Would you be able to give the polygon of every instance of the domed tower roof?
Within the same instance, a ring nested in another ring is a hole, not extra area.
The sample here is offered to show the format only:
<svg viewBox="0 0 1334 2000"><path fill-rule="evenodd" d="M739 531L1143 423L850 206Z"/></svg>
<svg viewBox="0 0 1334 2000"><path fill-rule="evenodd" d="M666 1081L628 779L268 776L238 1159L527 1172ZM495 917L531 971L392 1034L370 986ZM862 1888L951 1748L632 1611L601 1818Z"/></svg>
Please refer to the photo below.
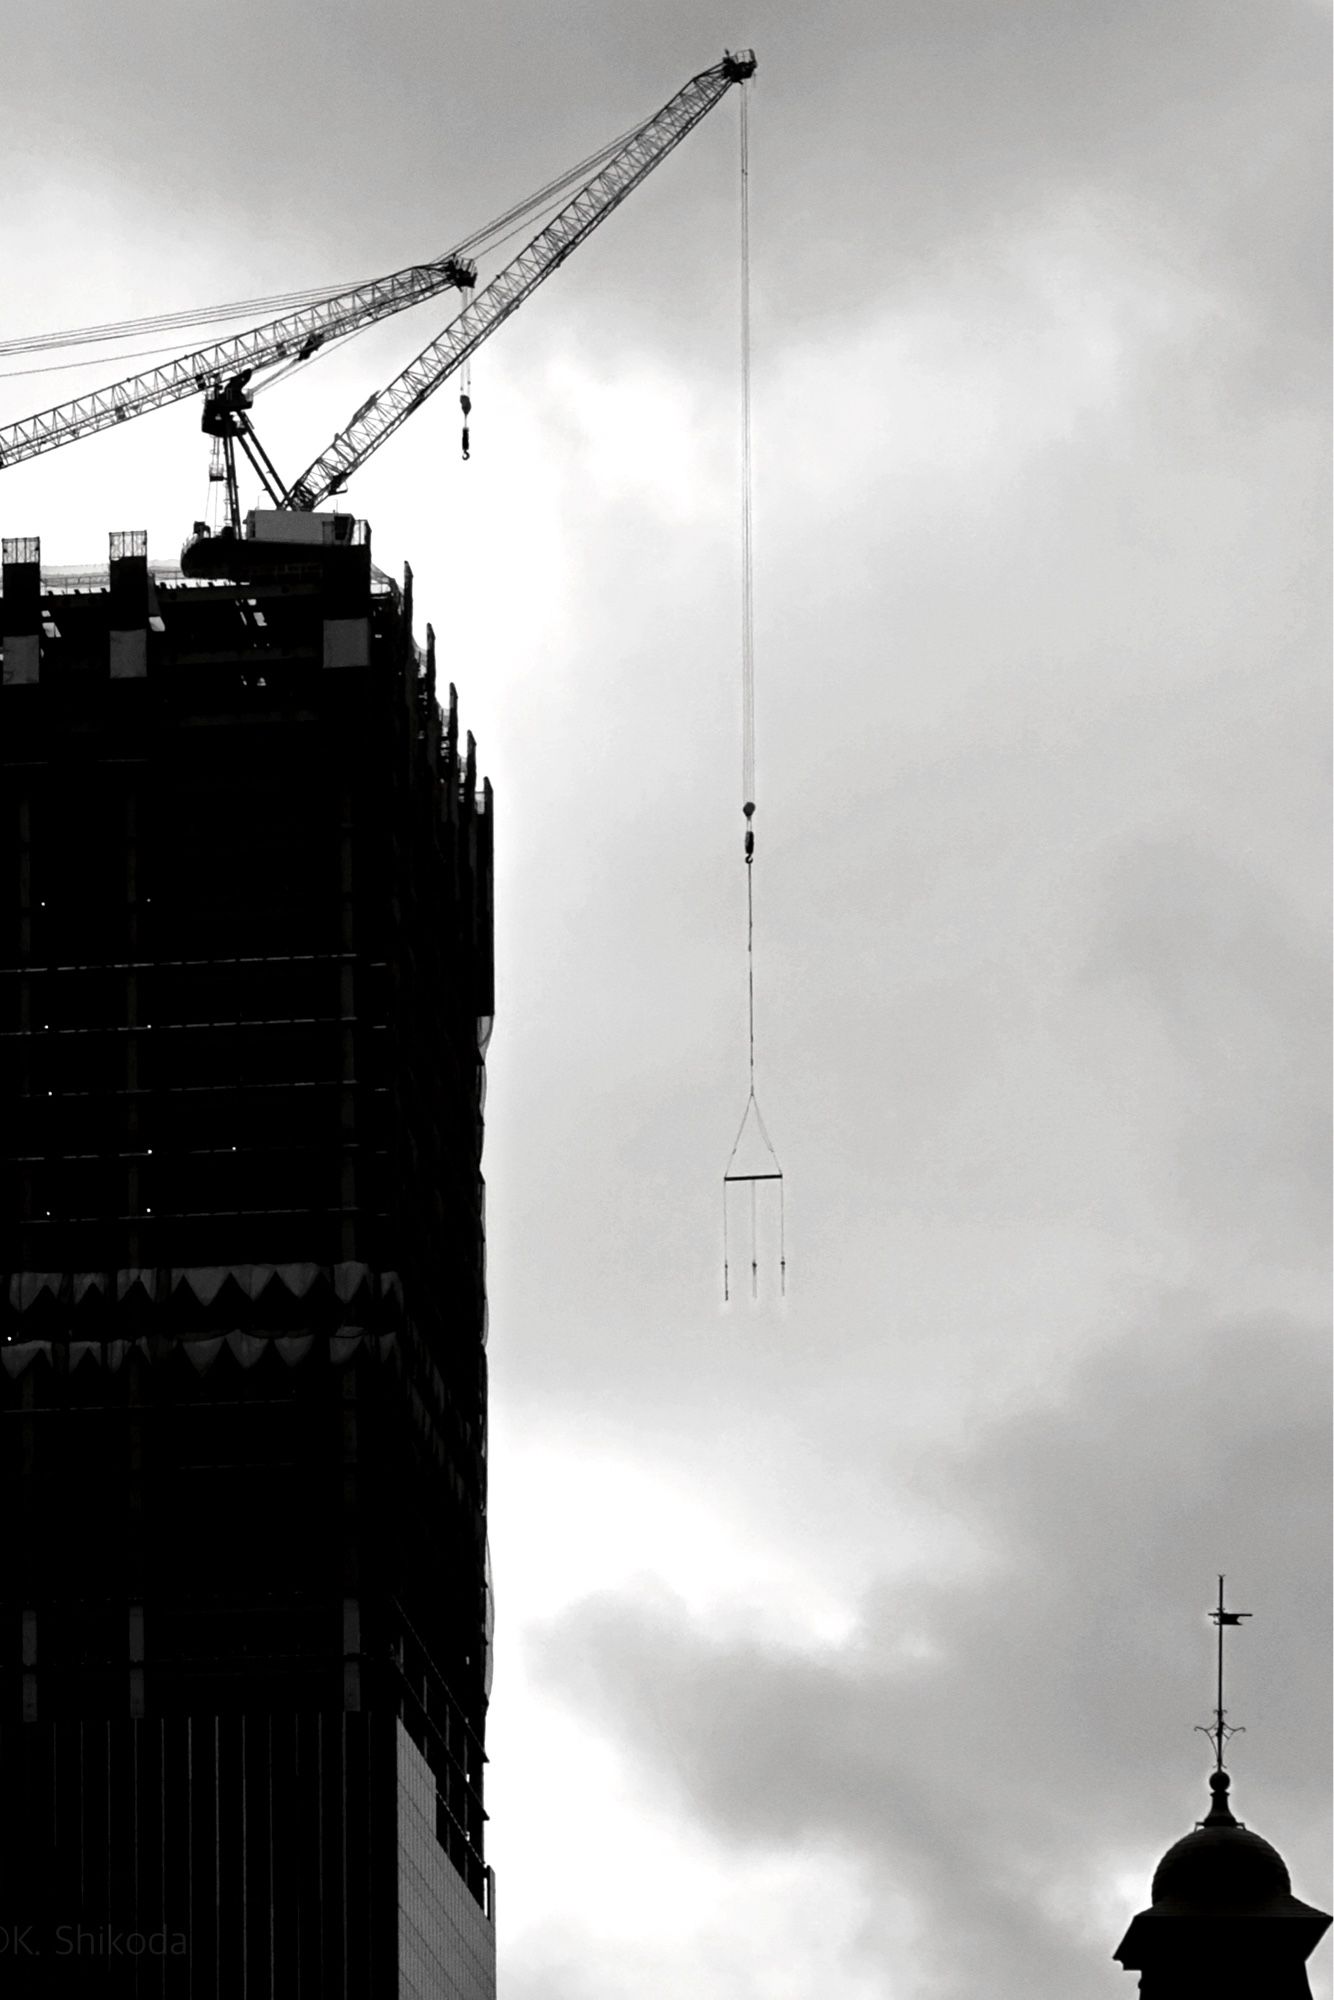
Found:
<svg viewBox="0 0 1334 2000"><path fill-rule="evenodd" d="M1139 1970L1144 2000L1186 2000L1206 1975L1214 1995L1265 1995L1267 2000L1310 2000L1304 1963L1330 1924L1331 1917L1293 1896L1288 1869L1277 1849L1234 1817L1229 1804L1230 1774L1220 1768L1209 1774L1213 1805L1205 1820L1166 1851L1153 1876L1150 1908L1136 1915L1114 1956L1126 1970Z"/></svg>
<svg viewBox="0 0 1334 2000"><path fill-rule="evenodd" d="M1270 1910L1292 1901L1289 1871L1275 1847L1233 1817L1228 1801L1231 1780L1226 1770L1216 1769L1208 1778L1213 1798L1210 1812L1195 1830L1174 1844L1162 1858L1153 1877L1151 1896L1153 1908L1187 1913Z"/></svg>
<svg viewBox="0 0 1334 2000"><path fill-rule="evenodd" d="M1142 2000L1191 2000L1205 1990L1215 2000L1311 2000L1305 1962L1331 1923L1331 1917L1294 1897L1286 1864L1273 1846L1236 1819L1229 1804L1230 1776L1223 1766L1224 1745L1231 1734L1222 1700L1222 1630L1246 1615L1225 1611L1220 1577L1219 1603L1214 1615L1219 1627L1218 1701L1214 1728L1205 1732L1215 1743L1217 1766L1210 1774L1211 1808L1205 1819L1166 1851L1153 1876L1150 1908L1136 1915L1113 1957L1127 1970L1139 1971Z"/></svg>

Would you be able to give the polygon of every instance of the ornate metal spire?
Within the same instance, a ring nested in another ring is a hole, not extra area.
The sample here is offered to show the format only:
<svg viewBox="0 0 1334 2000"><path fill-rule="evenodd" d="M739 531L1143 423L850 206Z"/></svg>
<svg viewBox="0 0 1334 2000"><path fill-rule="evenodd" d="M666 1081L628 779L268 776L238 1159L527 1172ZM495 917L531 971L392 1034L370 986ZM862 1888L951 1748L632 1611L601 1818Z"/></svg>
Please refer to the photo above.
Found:
<svg viewBox="0 0 1334 2000"><path fill-rule="evenodd" d="M1217 1658L1217 1697L1214 1722L1211 1726L1197 1725L1197 1729L1215 1743L1216 1771L1224 1771L1224 1753L1227 1740L1236 1733L1244 1733L1242 1726L1232 1726L1227 1723L1223 1698L1224 1676L1224 1627L1238 1625L1253 1614L1227 1610L1224 1599L1224 1576L1220 1575L1218 1602L1209 1615L1216 1624L1218 1635Z"/></svg>

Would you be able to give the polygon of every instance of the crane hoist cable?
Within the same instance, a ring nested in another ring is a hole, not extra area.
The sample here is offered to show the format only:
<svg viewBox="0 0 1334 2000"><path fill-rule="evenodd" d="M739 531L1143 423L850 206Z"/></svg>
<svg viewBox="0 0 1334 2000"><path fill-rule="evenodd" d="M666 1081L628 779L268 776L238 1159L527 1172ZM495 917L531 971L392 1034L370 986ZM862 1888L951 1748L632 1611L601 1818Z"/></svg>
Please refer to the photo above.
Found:
<svg viewBox="0 0 1334 2000"><path fill-rule="evenodd" d="M471 441L470 420L472 407L471 386L472 356L470 351L464 358L460 374L460 392L459 399L462 422L461 433L461 457L464 462L469 461L471 454ZM472 287L464 290L464 311L472 305L474 293Z"/></svg>
<svg viewBox="0 0 1334 2000"><path fill-rule="evenodd" d="M781 1292L786 1292L785 1193L782 1169L768 1133L756 1096L754 901L755 814L754 597L751 302L749 199L749 92L743 87L740 93L740 316L741 432L740 469L741 505L741 657L743 861L745 866L748 1051L748 1097L723 1180L723 1220L724 1302L730 1299L729 1195L734 1188L747 1190L749 1206L751 1293L758 1297L760 1187L768 1185L777 1192L777 1243Z"/></svg>

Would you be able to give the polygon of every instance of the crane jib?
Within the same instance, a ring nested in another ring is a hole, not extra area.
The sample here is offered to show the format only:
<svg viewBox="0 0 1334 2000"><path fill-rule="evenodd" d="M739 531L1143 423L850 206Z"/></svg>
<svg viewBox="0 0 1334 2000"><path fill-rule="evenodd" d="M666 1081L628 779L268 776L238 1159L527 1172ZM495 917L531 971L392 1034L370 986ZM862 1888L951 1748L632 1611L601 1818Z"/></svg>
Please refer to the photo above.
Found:
<svg viewBox="0 0 1334 2000"><path fill-rule="evenodd" d="M476 266L452 253L431 263L409 267L361 285L127 379L0 428L0 466L14 464L213 387L219 379L242 370L267 367L290 358L307 358L328 342L422 302L448 288L469 289L476 281Z"/></svg>
<svg viewBox="0 0 1334 2000"><path fill-rule="evenodd" d="M303 511L312 510L344 483L389 436L529 297L686 136L731 87L755 74L754 52L742 50L694 78L656 114L637 129L548 223L396 379L363 406L340 434L289 488L285 504Z"/></svg>
<svg viewBox="0 0 1334 2000"><path fill-rule="evenodd" d="M754 52L727 52L722 62L692 78L663 108L597 159L599 167L558 213L402 374L363 404L352 421L286 492L282 504L302 510L315 508L349 477L594 230L693 128L735 83L743 83L756 72ZM256 328L0 428L0 469L12 465L202 392L217 397L232 376L308 359L334 341L451 288L473 295L477 272L472 260L458 252L328 296Z"/></svg>

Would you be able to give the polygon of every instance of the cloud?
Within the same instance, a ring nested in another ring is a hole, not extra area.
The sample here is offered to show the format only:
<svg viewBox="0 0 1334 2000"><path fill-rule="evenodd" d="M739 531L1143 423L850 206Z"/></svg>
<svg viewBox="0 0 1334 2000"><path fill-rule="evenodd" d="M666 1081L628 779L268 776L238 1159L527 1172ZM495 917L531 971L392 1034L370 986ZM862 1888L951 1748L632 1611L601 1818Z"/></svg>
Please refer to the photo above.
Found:
<svg viewBox="0 0 1334 2000"><path fill-rule="evenodd" d="M1102 924L1088 970L1111 1001L1104 1027L1115 1013L1124 1028L1127 1001L1160 1045L1150 1072L1175 1101L1177 1193L1203 1227L1252 1256L1266 1242L1270 1253L1322 1269L1328 1264L1330 1136L1328 1115L1328 951L1306 908L1249 866L1183 843L1145 840L1123 851L1105 878Z"/></svg>
<svg viewBox="0 0 1334 2000"><path fill-rule="evenodd" d="M1207 1603L1215 1566L1229 1570L1236 1599L1259 1614L1236 1647L1229 1707L1252 1731L1232 1757L1246 1817L1282 1847L1308 1894L1318 1894L1318 1773L1325 1767L1327 1688L1315 1637L1327 1629L1326 1564L1311 1566L1308 1539L1328 1493L1327 1369L1316 1332L1281 1320L1217 1323L1183 1299L1079 1369L1063 1394L999 1422L936 1469L936 1498L964 1520L987 1553L981 1573L905 1579L867 1594L857 1635L843 1646L804 1647L719 1635L662 1590L621 1590L573 1607L531 1639L533 1671L652 1775L665 1813L684 1814L740 1853L781 1843L800 1851L836 1850L914 1908L916 1949L882 1961L886 1991L962 2000L982 1989L1029 1997L1118 1990L1107 1966L1107 1877L1137 1860L1143 1901L1154 1858L1203 1811L1206 1752L1188 1734L1209 1708ZM893 1509L892 1477L864 1495L871 1512Z"/></svg>
<svg viewBox="0 0 1334 2000"><path fill-rule="evenodd" d="M1326 1288L1324 1032L1314 1013L1327 970L1327 17L1305 1L905 0L739 6L500 0L485 9L241 0L228 19L229 85L203 0L52 0L7 22L4 249L12 333L358 276L434 252L652 108L731 38L760 52L752 104L761 807L758 889L762 1093L791 1184L792 1289L784 1311L719 1313L718 1178L745 1092L735 653L736 104L712 117L478 359L474 463L460 473L453 395L425 408L355 483L386 567L407 557L497 789L499 1008L487 1115L500 1635L493 1733L502 1941L515 2000L714 2000L853 2000L1123 1992L1108 1955L1159 1851L1201 1808L1188 1727L1208 1714L1207 1627L1190 1623L1222 1566L1257 1617L1237 1646L1238 1800L1318 1895L1315 1747L1325 1726L1309 1592L1327 1567L1323 1365L1309 1326ZM149 525L155 554L178 544L206 484L194 409L5 474L6 531L43 533L48 561L98 554L109 527ZM264 441L293 470L432 332L414 320L333 355L262 405ZM534 1605L549 1622L531 1652L549 1695L511 1679ZM7 416L47 400L4 383Z"/></svg>
<svg viewBox="0 0 1334 2000"><path fill-rule="evenodd" d="M1183 0L1168 10L1150 0L1024 0L998 9L990 0L921 0L886 11L863 0L835 0L817 10L784 0L734 12L726 32L760 51L755 93L757 218L777 310L827 326L885 296L931 284L940 259L1010 232L1061 187L1112 202L1131 237L1159 236L1183 269L1215 273L1250 318L1239 332L1271 381L1318 344L1326 287L1310 280L1328 235L1323 177L1327 27L1319 9L1291 0L1256 8ZM350 278L431 252L649 111L723 50L720 17L706 0L650 9L589 0L557 9L511 0L469 13L392 0L376 7L238 0L228 15L228 51L244 89L221 83L200 0L144 0L113 15L86 0L17 11L7 41L7 166L29 199L48 177L121 185L173 232L177 216L273 260L299 258L303 272ZM644 339L667 327L678 340L708 290L731 279L698 252L732 227L734 140L730 120L706 126L633 205L616 260L590 248L585 263L599 319L626 314ZM48 89L53 49L59 49L61 90ZM624 301L626 260L637 275Z"/></svg>

